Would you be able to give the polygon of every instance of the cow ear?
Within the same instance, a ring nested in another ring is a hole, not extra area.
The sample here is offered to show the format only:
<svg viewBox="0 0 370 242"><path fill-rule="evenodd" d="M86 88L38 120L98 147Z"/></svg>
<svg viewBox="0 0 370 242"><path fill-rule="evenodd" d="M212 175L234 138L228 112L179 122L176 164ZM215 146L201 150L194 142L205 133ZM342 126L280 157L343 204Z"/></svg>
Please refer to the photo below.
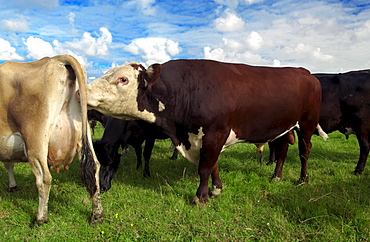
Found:
<svg viewBox="0 0 370 242"><path fill-rule="evenodd" d="M161 64L154 64L150 66L149 66L145 74L145 78L144 79L145 83L145 87L149 87L159 78L162 66Z"/></svg>

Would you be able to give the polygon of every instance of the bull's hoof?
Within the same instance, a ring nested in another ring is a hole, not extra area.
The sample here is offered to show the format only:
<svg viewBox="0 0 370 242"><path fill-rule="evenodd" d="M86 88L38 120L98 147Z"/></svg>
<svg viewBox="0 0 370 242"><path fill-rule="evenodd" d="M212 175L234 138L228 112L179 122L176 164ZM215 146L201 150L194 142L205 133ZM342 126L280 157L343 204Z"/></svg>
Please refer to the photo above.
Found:
<svg viewBox="0 0 370 242"><path fill-rule="evenodd" d="M307 175L306 175L303 177L301 176L297 183L299 183L296 185L300 185L307 184L309 180L309 176Z"/></svg>
<svg viewBox="0 0 370 242"><path fill-rule="evenodd" d="M102 214L92 214L89 221L90 224L98 224L103 222L104 213L100 213Z"/></svg>
<svg viewBox="0 0 370 242"><path fill-rule="evenodd" d="M195 196L193 200L193 205L205 205L207 200L209 199L201 199L196 196Z"/></svg>
<svg viewBox="0 0 370 242"><path fill-rule="evenodd" d="M10 187L8 188L8 192L13 192L17 191L21 189L19 186L13 186L15 187Z"/></svg>
<svg viewBox="0 0 370 242"><path fill-rule="evenodd" d="M218 188L214 185L211 191L211 195L215 197L217 197L221 195L222 188Z"/></svg>
<svg viewBox="0 0 370 242"><path fill-rule="evenodd" d="M355 173L353 174L357 176L362 174L364 170L362 169L356 168L353 173Z"/></svg>
<svg viewBox="0 0 370 242"><path fill-rule="evenodd" d="M145 171L144 170L143 177L147 178L151 176L150 173L151 172Z"/></svg>
<svg viewBox="0 0 370 242"><path fill-rule="evenodd" d="M270 182L277 182L281 181L281 177L278 177L274 175L275 176L273 176L270 178Z"/></svg>
<svg viewBox="0 0 370 242"><path fill-rule="evenodd" d="M31 222L29 226L31 227L29 228L35 228L33 227L39 226L50 221L49 220L48 218L42 220L38 220L35 218L33 222Z"/></svg>

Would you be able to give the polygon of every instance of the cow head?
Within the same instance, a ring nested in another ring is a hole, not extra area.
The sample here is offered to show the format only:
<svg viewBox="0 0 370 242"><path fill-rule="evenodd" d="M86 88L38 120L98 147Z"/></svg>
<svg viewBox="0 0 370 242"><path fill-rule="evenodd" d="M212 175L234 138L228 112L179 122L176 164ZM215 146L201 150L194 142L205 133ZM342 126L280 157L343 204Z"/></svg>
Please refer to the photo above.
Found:
<svg viewBox="0 0 370 242"><path fill-rule="evenodd" d="M158 78L161 70L161 65L157 64L151 65L147 70L141 65L135 62L130 62L110 70L105 74L87 85L87 101L89 109L95 109L107 115L121 119L141 119L150 122L155 122L155 118L154 113L142 108L139 108L138 99L139 101L139 90L150 89L151 87Z"/></svg>
<svg viewBox="0 0 370 242"><path fill-rule="evenodd" d="M120 161L121 156L118 152L118 147L115 147L103 141L99 140L93 143L95 153L101 165L100 170L100 192L103 193L109 190L111 186L111 181L116 173L118 169Z"/></svg>

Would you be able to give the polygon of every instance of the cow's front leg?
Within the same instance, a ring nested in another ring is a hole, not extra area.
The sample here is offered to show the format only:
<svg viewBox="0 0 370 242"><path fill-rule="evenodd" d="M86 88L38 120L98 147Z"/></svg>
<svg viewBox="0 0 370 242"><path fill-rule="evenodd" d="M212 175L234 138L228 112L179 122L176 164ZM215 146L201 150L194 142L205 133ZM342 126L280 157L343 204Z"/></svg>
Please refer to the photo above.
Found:
<svg viewBox="0 0 370 242"><path fill-rule="evenodd" d="M213 186L211 191L211 195L216 197L220 195L221 193L222 188L222 184L220 179L218 167L218 163L217 161L214 167L213 171L211 175L212 179L212 184Z"/></svg>

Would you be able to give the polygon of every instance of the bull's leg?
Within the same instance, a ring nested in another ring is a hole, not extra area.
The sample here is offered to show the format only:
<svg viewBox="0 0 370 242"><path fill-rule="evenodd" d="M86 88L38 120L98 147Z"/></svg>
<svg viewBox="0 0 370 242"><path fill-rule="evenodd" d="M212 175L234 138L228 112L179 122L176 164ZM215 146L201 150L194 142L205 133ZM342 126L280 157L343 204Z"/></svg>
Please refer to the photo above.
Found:
<svg viewBox="0 0 370 242"><path fill-rule="evenodd" d="M202 143L202 147L200 150L200 157L198 169L198 173L200 178L199 186L194 199L194 203L199 204L207 203L205 202L209 199L208 188L208 181L211 174L213 179L213 184L217 189L221 190L222 188L221 181L218 172L218 167L217 160L222 148L222 147L226 140L228 132L220 133L220 130L214 132L220 134L215 137L210 129L207 134L203 137Z"/></svg>
<svg viewBox="0 0 370 242"><path fill-rule="evenodd" d="M143 155L145 163L144 165L144 169L143 176L146 177L150 177L150 172L149 163L151 156L155 141L156 140L152 138L148 138L145 142L144 150Z"/></svg>
<svg viewBox="0 0 370 242"><path fill-rule="evenodd" d="M221 193L222 188L222 184L220 179L218 167L218 161L214 167L213 172L211 174L212 180L212 184L213 186L211 191L211 195L216 197L220 195Z"/></svg>
<svg viewBox="0 0 370 242"><path fill-rule="evenodd" d="M17 184L14 175L14 163L6 162L4 162L4 165L8 173L8 190L9 192L13 192L19 190L20 188Z"/></svg>
<svg viewBox="0 0 370 242"><path fill-rule="evenodd" d="M30 225L31 228L36 227L34 226L40 225L49 221L48 212L47 207L49 198L50 188L52 178L50 172L47 165L46 156L47 152L45 152L45 157L43 160L34 158L38 156L32 152L29 152L28 155L30 165L33 172L36 178L36 185L38 189L39 199L38 211L35 219ZM42 153L44 152L39 152Z"/></svg>
<svg viewBox="0 0 370 242"><path fill-rule="evenodd" d="M285 159L287 154L288 148L288 142L283 138L285 137L282 137L278 139L272 142L271 141L270 148L271 150L269 151L273 153L274 159L276 159L276 165L273 176L271 178L272 181L277 181L281 180L282 176L282 172Z"/></svg>
<svg viewBox="0 0 370 242"><path fill-rule="evenodd" d="M301 170L300 177L298 181L298 183L307 183L309 179L307 170L308 166L308 160L312 144L310 140L312 133L310 132L301 127L301 131L297 131L299 140L298 142L300 161L301 159Z"/></svg>
<svg viewBox="0 0 370 242"><path fill-rule="evenodd" d="M172 155L170 158L172 160L176 160L178 157L178 151L175 147Z"/></svg>
<svg viewBox="0 0 370 242"><path fill-rule="evenodd" d="M360 149L360 154L358 162L354 172L355 175L359 175L363 173L369 153L369 137L367 132L356 132L355 130Z"/></svg>
<svg viewBox="0 0 370 242"><path fill-rule="evenodd" d="M270 142L268 143L270 152L269 157L269 161L265 164L267 165L271 165L277 162L275 151L275 147L273 142Z"/></svg>
<svg viewBox="0 0 370 242"><path fill-rule="evenodd" d="M136 144L134 145L133 146L134 150L135 148L135 152L137 160L137 167L135 168L139 169L142 165L142 149L141 144L139 145L140 144Z"/></svg>

